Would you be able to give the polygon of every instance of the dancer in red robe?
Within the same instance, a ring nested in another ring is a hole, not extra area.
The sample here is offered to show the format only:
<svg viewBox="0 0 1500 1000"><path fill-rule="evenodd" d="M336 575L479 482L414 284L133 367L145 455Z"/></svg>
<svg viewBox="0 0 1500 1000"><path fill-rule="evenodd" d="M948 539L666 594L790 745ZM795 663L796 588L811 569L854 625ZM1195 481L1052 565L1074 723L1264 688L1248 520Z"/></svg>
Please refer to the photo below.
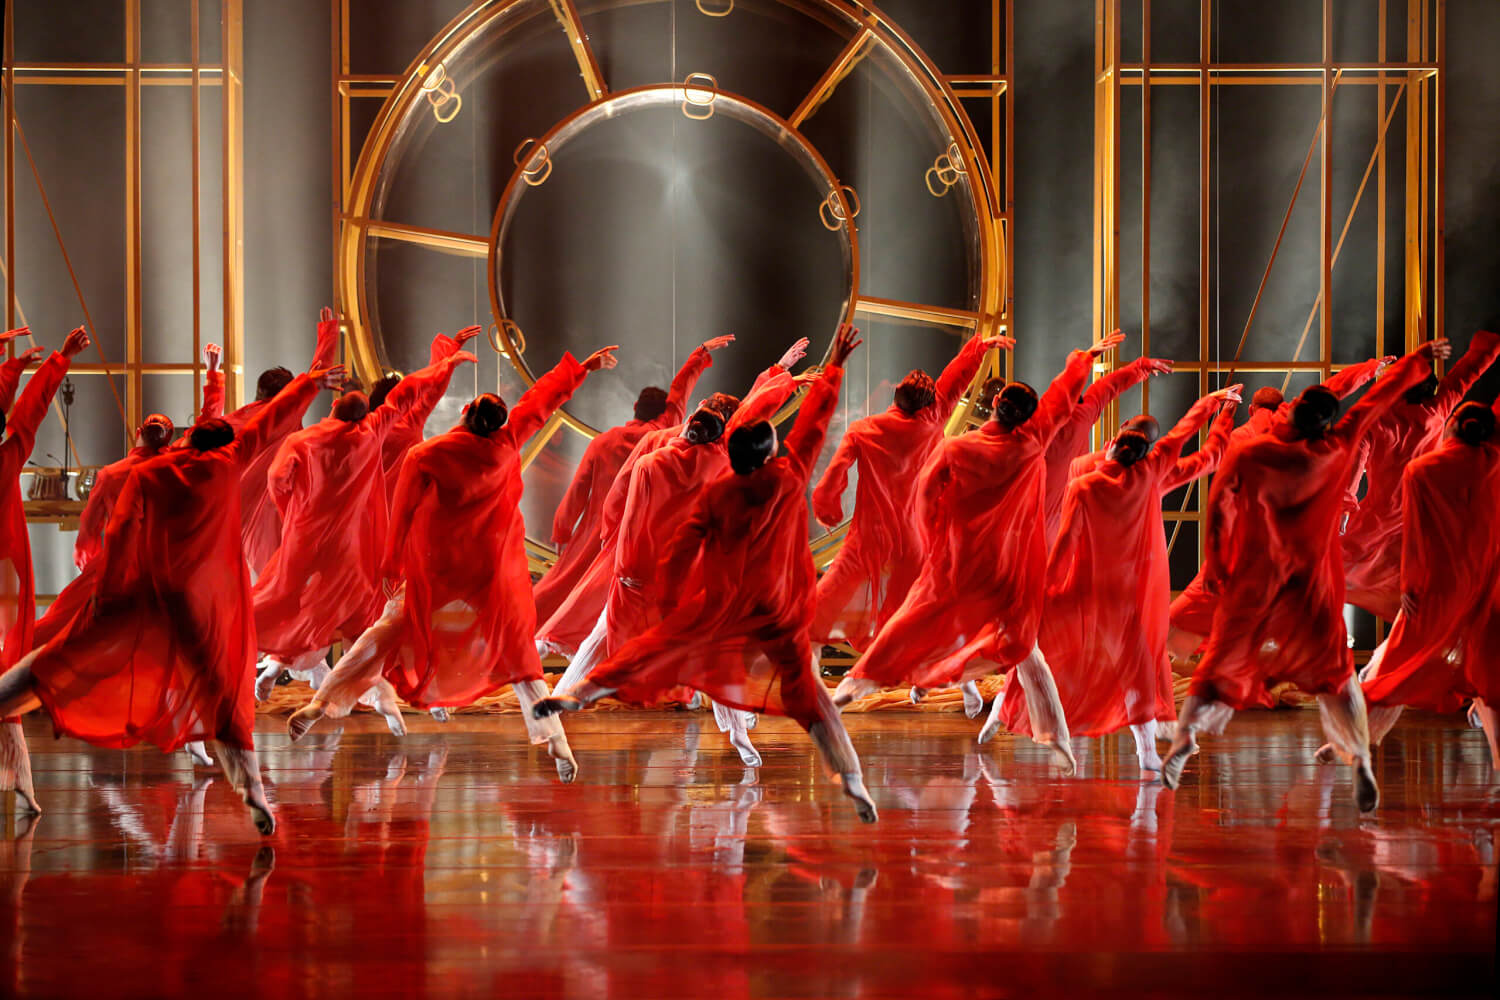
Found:
<svg viewBox="0 0 1500 1000"><path fill-rule="evenodd" d="M1180 669L1189 670L1188 663L1198 651L1211 626L1216 599L1204 589L1202 569L1171 604L1167 652ZM1246 423L1232 431L1228 448L1233 449L1289 420L1292 404L1286 402L1280 390L1267 386L1256 390L1252 396ZM1333 374L1322 385L1341 401L1365 385L1396 360L1393 355L1351 365ZM1345 508L1349 504L1346 489ZM1354 478L1352 474L1347 482L1352 483Z"/></svg>
<svg viewBox="0 0 1500 1000"><path fill-rule="evenodd" d="M600 545L590 564L551 617L539 623L536 642L539 655L562 654L572 659L597 629L614 575L614 549L621 516L624 511L631 471L643 457L664 446L682 433L683 425L647 431L634 446L604 498L600 516ZM768 419L790 398L804 376L791 376L780 362L760 374L743 403ZM698 410L713 410L726 424L743 404L730 394L715 392L700 404ZM805 353L806 339L799 340L781 359L794 363Z"/></svg>
<svg viewBox="0 0 1500 1000"><path fill-rule="evenodd" d="M0 386L9 416L0 408L0 431L6 435L0 445L0 670L8 670L32 648L35 616L35 591L31 551L19 483L20 472L29 459L38 430L73 357L89 346L90 338L80 326L68 335L60 352L52 354L34 373L13 408L9 404L19 376L22 364L7 363L6 384ZM0 790L16 790L26 808L39 813L18 710L0 710ZM31 358L35 351L28 351L22 357ZM12 334L30 333L25 328Z"/></svg>
<svg viewBox="0 0 1500 1000"><path fill-rule="evenodd" d="M661 620L661 589L654 574L682 514L711 483L731 469L725 442L739 427L769 419L782 407L797 381L789 374L779 374L752 393L742 407L701 405L677 433L655 447L647 441L625 477L625 504L614 533L613 569L602 614L553 691L563 696L588 677L596 664L613 654L622 644ZM747 734L756 723L753 715L714 703L715 720L748 767L762 763ZM793 347L799 357L806 340ZM686 701L692 694L677 692Z"/></svg>
<svg viewBox="0 0 1500 1000"><path fill-rule="evenodd" d="M1324 386L1313 386L1299 395L1288 420L1230 450L1211 486L1204 586L1217 599L1210 633L1161 774L1164 785L1176 788L1199 731L1220 732L1235 710L1261 703L1269 686L1285 680L1318 698L1327 736L1354 763L1356 803L1365 813L1378 807L1379 793L1370 764L1366 712L1347 642L1343 617L1344 579L1337 527L1343 510L1343 493L1360 441L1372 425L1429 371L1433 356L1447 341L1433 341L1399 360L1340 420L1338 398Z"/></svg>
<svg viewBox="0 0 1500 1000"><path fill-rule="evenodd" d="M1073 461L1088 452L1091 429L1100 420L1106 407L1129 389L1153 376L1170 374L1173 366L1171 361L1141 357L1098 378L1084 391L1076 406L1054 436L1045 453L1046 468L1044 509L1046 521L1045 541L1050 546L1057 536L1065 491L1069 480L1069 470Z"/></svg>
<svg viewBox="0 0 1500 1000"><path fill-rule="evenodd" d="M255 460L244 471L240 499L243 546L251 573L258 577L281 540L281 515L268 487L268 476L280 442L301 428L302 414L277 427L269 429L268 446L258 450ZM223 417L237 432L293 380L293 373L282 366L264 371L257 379L256 399ZM317 342L311 366L317 370L334 364L339 344L339 323L331 309L325 307L321 312L317 328ZM222 412L222 375L218 383L218 410ZM210 397L209 386L215 381L210 377L205 388L206 405ZM219 416L205 405L206 416Z"/></svg>
<svg viewBox="0 0 1500 1000"><path fill-rule="evenodd" d="M703 372L712 365L711 353L733 342L733 335L713 338L691 352L675 376L668 391L652 386L642 389L634 405L634 419L599 433L588 445L553 520L552 539L559 552L558 560L541 578L534 589L538 622L546 622L578 584L598 553L601 543L601 517L605 499L618 473L637 443L648 433L683 423L687 402Z"/></svg>
<svg viewBox="0 0 1500 1000"><path fill-rule="evenodd" d="M547 691L533 640L535 621L525 545L520 457L523 446L572 395L590 372L615 367L614 346L596 352L580 364L569 354L523 394L512 412L496 394L483 394L466 407L461 425L414 448L404 461L380 575L390 596L382 616L349 648L309 702L288 721L292 737L299 740L322 716L343 717L384 676L407 701L420 707L465 706L509 683L517 691L534 743L546 743L564 782L576 777L576 764L559 722L534 720L529 709Z"/></svg>
<svg viewBox="0 0 1500 1000"><path fill-rule="evenodd" d="M1103 736L1128 726L1135 736L1140 769L1159 771L1161 764L1156 748L1156 723L1176 720L1172 678L1165 648L1170 590L1168 555L1161 520L1160 497L1214 470L1227 444L1242 386L1234 385L1199 400L1170 432L1153 445L1147 432L1127 427L1112 441L1103 465L1072 480L1065 498L1060 533L1048 560L1046 606L1038 643L1053 672L1068 726L1074 735ZM1009 731L1031 736L1026 700L1007 687L1002 716ZM1184 458L1182 451L1216 411L1220 409L1204 447Z"/></svg>
<svg viewBox="0 0 1500 1000"><path fill-rule="evenodd" d="M975 338L966 342L936 381L921 369L910 372L894 389L894 400L887 410L851 423L812 494L812 508L819 522L831 528L844 521L843 500L851 468L859 468L852 521L838 553L817 584L817 610L811 631L816 645L845 641L857 651L867 649L877 631L900 605L920 569L923 554L919 530L911 516L918 472L943 433L943 426L971 384L989 350L1011 350L1015 342L1010 337Z"/></svg>
<svg viewBox="0 0 1500 1000"><path fill-rule="evenodd" d="M1465 699L1474 698L1490 747L1493 766L1500 770L1500 737L1494 705L1500 704L1500 529L1492 513L1500 509L1500 443L1495 437L1496 415L1490 407L1474 402L1459 405L1448 422L1445 439L1434 449L1413 461L1404 473L1400 611L1390 634L1375 652L1363 677L1363 691L1369 706L1370 744L1378 745L1406 707L1445 713L1457 711ZM1320 750L1319 760L1332 761L1333 746Z"/></svg>
<svg viewBox="0 0 1500 1000"><path fill-rule="evenodd" d="M382 453L382 464L386 485L385 491L388 504L394 496L401 464L407 452L424 439L424 428L441 398L427 395L416 404L407 408L386 435ZM435 336L430 346L428 367L434 366L462 350L483 331L481 326L473 325L460 331L452 337L441 333ZM393 371L379 379L371 386L368 398L369 411L376 411L384 404L388 395L405 377Z"/></svg>
<svg viewBox="0 0 1500 1000"><path fill-rule="evenodd" d="M924 688L951 686L1000 669L1016 668L1029 698L1036 741L1051 748L1066 774L1074 767L1052 677L1036 644L1045 580L1046 552L1043 513L1046 448L1077 404L1095 359L1124 340L1115 332L1083 351L1071 352L1065 368L1039 400L1032 387L1019 382L1006 385L996 398L991 419L977 432L943 439L924 465L920 476L916 509L925 536L926 562L902 605L876 636L870 648L839 685L834 701L841 706L883 687L911 684ZM997 699L980 737L985 742L998 730L1001 699Z"/></svg>
<svg viewBox="0 0 1500 1000"><path fill-rule="evenodd" d="M194 426L189 448L170 450L135 467L118 499L98 557L59 597L42 622L51 637L0 678L0 709L5 715L44 708L58 733L106 747L128 747L145 740L170 753L192 740L218 740L220 764L249 807L258 830L269 836L275 823L263 790L253 743L254 708L250 689L255 642L248 573L240 540L239 490L243 471L279 426L304 411L320 388L340 382L341 367L298 376L236 433L226 420L210 419Z"/></svg>
<svg viewBox="0 0 1500 1000"><path fill-rule="evenodd" d="M1482 330L1475 333L1468 349L1441 381L1432 373L1403 397L1373 426L1365 441L1368 459L1363 470L1368 482L1366 492L1350 515L1342 539L1346 577L1346 601L1389 621L1400 611L1402 534L1401 490L1403 474L1408 464L1440 442L1446 421L1475 382L1500 355L1500 335Z"/></svg>
<svg viewBox="0 0 1500 1000"><path fill-rule="evenodd" d="M769 420L745 425L730 435L729 453L733 474L720 478L702 493L681 522L660 564L649 568L651 585L660 587L666 618L622 647L569 695L549 698L535 706L539 716L580 708L612 693L630 702L650 703L679 684L702 691L717 702L742 710L789 716L808 730L864 821L874 822L878 815L863 782L859 760L814 664L810 633L816 577L807 543L805 492L837 403L845 361L859 343L855 329L841 327L821 378L811 387L786 442L786 453L777 458L777 435Z"/></svg>
<svg viewBox="0 0 1500 1000"><path fill-rule="evenodd" d="M353 640L380 615L382 604L378 566L385 546L388 511L381 460L385 437L408 410L431 406L441 398L457 365L478 360L469 352L458 352L401 380L380 409L369 412L367 396L359 392L344 393L334 404L330 417L294 433L280 445L267 480L282 516L283 538L253 590L257 638L265 659L256 683L256 697L264 699L284 668L316 686L329 670L323 660L332 642L341 637ZM390 722L394 708L388 698L381 710Z"/></svg>

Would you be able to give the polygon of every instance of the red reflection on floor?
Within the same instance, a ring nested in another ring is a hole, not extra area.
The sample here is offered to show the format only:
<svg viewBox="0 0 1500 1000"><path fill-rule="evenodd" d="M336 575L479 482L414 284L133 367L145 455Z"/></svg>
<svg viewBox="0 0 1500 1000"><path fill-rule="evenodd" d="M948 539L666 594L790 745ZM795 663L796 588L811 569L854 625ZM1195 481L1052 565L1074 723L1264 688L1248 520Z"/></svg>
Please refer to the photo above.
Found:
<svg viewBox="0 0 1500 1000"><path fill-rule="evenodd" d="M962 715L898 714L848 717L882 821L860 826L794 726L768 719L753 733L766 766L745 770L705 714L608 712L567 719L583 772L577 785L559 786L545 755L527 746L516 717L464 717L446 726L417 719L403 742L364 717L289 747L277 719L262 719L264 758L281 827L264 843L220 776L152 751L96 751L29 724L44 815L33 824L7 812L0 848L0 994L50 996L336 996L478 993L513 996L656 997L1078 995L1094 991L1325 994L1443 991L1484 995L1493 988L1500 797L1480 734L1431 717L1404 721L1378 755L1384 802L1376 819L1357 817L1346 772L1309 763L1320 738L1315 712L1246 714L1196 758L1179 793L1139 781L1130 740L1079 741L1080 775L1061 780L1034 746L1005 737L982 749Z"/></svg>

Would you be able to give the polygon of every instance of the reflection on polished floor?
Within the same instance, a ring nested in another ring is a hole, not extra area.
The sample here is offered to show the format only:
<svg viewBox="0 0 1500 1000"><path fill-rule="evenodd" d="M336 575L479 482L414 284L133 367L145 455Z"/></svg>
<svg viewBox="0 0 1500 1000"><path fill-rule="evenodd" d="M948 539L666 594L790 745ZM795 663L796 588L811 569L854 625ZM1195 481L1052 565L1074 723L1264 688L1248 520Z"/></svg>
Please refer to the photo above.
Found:
<svg viewBox="0 0 1500 1000"><path fill-rule="evenodd" d="M1315 711L1247 714L1206 745L1177 794L1138 780L1130 738L1079 742L1080 777L1059 779L1036 747L1007 737L980 749L962 715L894 714L848 717L882 821L864 828L818 769L806 737L785 722L768 719L753 733L767 763L747 771L704 714L605 712L567 719L583 772L577 786L558 785L544 753L526 746L516 716L464 716L445 726L417 719L403 742L365 716L288 746L280 719L261 719L265 765L281 828L263 844L221 777L152 751L111 752L54 740L28 721L44 815L33 824L7 811L0 860L0 995L178 996L463 994L612 997L940 996L1230 993L1357 994L1427 991L1493 996L1500 798L1481 735L1429 717L1402 722L1377 758L1385 799L1377 819L1360 820L1350 799L1348 773L1309 763L1320 737Z"/></svg>

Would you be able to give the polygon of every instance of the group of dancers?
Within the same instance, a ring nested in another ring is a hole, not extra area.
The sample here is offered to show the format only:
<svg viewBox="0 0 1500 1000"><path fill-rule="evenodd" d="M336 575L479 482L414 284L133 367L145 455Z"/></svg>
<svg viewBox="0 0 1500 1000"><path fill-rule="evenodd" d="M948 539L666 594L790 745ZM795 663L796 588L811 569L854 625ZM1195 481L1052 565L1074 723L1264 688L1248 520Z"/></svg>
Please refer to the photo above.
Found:
<svg viewBox="0 0 1500 1000"><path fill-rule="evenodd" d="M183 435L160 413L145 418L126 457L98 473L74 548L78 575L38 621L18 476L52 396L88 335L75 329L10 403L36 348L1 365L0 608L4 637L0 698L0 784L38 812L19 716L40 709L58 733L110 748L147 742L210 764L207 742L264 835L276 827L253 744L255 705L287 671L314 690L287 723L292 739L365 703L403 736L402 701L438 716L512 685L532 742L546 747L563 782L579 773L560 718L608 696L643 706L706 700L747 767L762 762L749 736L760 713L788 716L806 729L863 821L878 817L839 709L882 688L962 688L969 717L984 711L978 678L1009 674L977 736L983 744L1003 728L1045 745L1064 775L1075 770L1070 738L1132 731L1142 772L1175 789L1200 734L1220 732L1235 710L1269 704L1269 688L1286 681L1317 698L1328 742L1317 759L1350 765L1360 810L1379 805L1370 752L1405 705L1451 712L1470 699L1498 767L1495 643L1500 637L1499 448L1491 406L1461 400L1500 352L1500 337L1483 331L1441 380L1433 365L1452 353L1446 340L1346 368L1288 401L1272 388L1255 392L1246 424L1234 426L1243 386L1210 392L1164 434L1151 416L1135 417L1092 453L1089 435L1107 405L1132 385L1172 370L1171 362L1143 357L1089 382L1100 358L1126 340L1118 331L1076 351L1042 394L1022 382L976 384L986 355L1015 347L1010 337L972 337L936 379L914 370L896 386L889 409L850 423L820 479L813 480L859 331L841 326L821 365L793 375L809 344L802 338L740 398L715 392L688 411L697 380L734 337L711 339L690 353L668 389L642 389L629 422L602 432L589 445L552 522L559 560L533 583L521 511L523 447L594 372L616 367L615 345L579 361L568 353L514 402L480 393L453 429L424 441L423 429L480 327L434 338L427 368L360 387L335 362L340 324L325 308L307 372L265 371L251 403L226 414L219 348L209 346L202 412ZM1208 474L1206 558L1198 578L1172 601L1160 498ZM1346 599L1395 623L1359 679L1343 619ZM808 502L820 523L841 524L850 471L858 476L849 528L836 558L819 578L808 545ZM831 693L821 677L819 651L841 642L862 655ZM968 392L990 413L979 428L945 437L943 427ZM303 428L305 413L323 389L337 391L327 417ZM569 668L550 691L541 668L544 654L568 657ZM1193 675L1180 719L1173 700L1173 667ZM773 417L802 395L783 440ZM1374 381L1345 413L1340 401Z"/></svg>

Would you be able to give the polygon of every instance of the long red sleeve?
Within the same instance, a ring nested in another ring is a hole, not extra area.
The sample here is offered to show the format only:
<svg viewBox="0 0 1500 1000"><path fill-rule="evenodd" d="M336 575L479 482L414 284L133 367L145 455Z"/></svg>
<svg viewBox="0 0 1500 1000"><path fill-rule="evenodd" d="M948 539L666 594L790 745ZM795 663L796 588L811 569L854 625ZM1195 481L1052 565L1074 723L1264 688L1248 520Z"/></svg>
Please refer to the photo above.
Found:
<svg viewBox="0 0 1500 1000"><path fill-rule="evenodd" d="M403 574L402 555L411 532L413 521L430 484L429 478L416 461L403 461L392 503L390 519L387 530L386 549L383 557L381 571L383 579L397 579Z"/></svg>
<svg viewBox="0 0 1500 1000"><path fill-rule="evenodd" d="M0 365L0 411L9 411L14 400L21 376L25 370L27 362L18 356L8 359Z"/></svg>
<svg viewBox="0 0 1500 1000"><path fill-rule="evenodd" d="M783 371L758 383L746 397L729 421L724 432L726 437L738 428L751 425L760 421L772 419L776 414L796 392L798 385L794 377Z"/></svg>
<svg viewBox="0 0 1500 1000"><path fill-rule="evenodd" d="M265 448L283 437L278 431L283 424L300 422L303 415L321 389L307 374L298 376L250 418L240 430L229 447L240 466L247 465Z"/></svg>
<svg viewBox="0 0 1500 1000"><path fill-rule="evenodd" d="M57 390L68 370L69 359L55 351L36 371L26 385L8 416L6 424L8 435L16 438L20 450L28 457L35 443L35 436Z"/></svg>
<svg viewBox="0 0 1500 1000"><path fill-rule="evenodd" d="M1093 382L1083 393L1083 400L1077 407L1088 415L1085 423L1092 424L1099 420L1106 406L1132 387L1144 381L1150 375L1143 357L1105 374Z"/></svg>
<svg viewBox="0 0 1500 1000"><path fill-rule="evenodd" d="M858 456L858 437L847 432L840 442L830 463L814 489L811 500L814 513L820 523L831 527L841 522L843 518L842 499L848 483L848 475Z"/></svg>
<svg viewBox="0 0 1500 1000"><path fill-rule="evenodd" d="M691 352L675 376L668 391L667 409L660 419L664 421L663 426L670 426L681 422L685 418L687 402L703 372L712 366L712 353L700 345Z"/></svg>
<svg viewBox="0 0 1500 1000"><path fill-rule="evenodd" d="M370 413L366 418L377 433L387 434L400 422L420 418L423 425L446 391L453 372L459 364L472 361L477 363L477 358L469 352L458 352L405 377L391 390L384 404Z"/></svg>
<svg viewBox="0 0 1500 1000"><path fill-rule="evenodd" d="M953 410L964 392L972 382L984 358L983 338L976 335L965 342L958 353L947 365L936 381L936 401L941 413L945 419Z"/></svg>
<svg viewBox="0 0 1500 1000"><path fill-rule="evenodd" d="M201 408L198 417L199 421L222 417L224 413L225 395L225 378L222 370L207 372L203 387Z"/></svg>
<svg viewBox="0 0 1500 1000"><path fill-rule="evenodd" d="M1169 470L1163 480L1163 492L1167 493L1212 472L1217 468L1225 453L1234 427L1236 404L1229 403L1221 407L1211 426L1207 437L1202 446L1190 456L1177 458L1173 469ZM1201 423L1191 431L1196 433Z"/></svg>
<svg viewBox="0 0 1500 1000"><path fill-rule="evenodd" d="M1500 335L1487 331L1477 331L1473 336L1469 348L1441 381L1437 395L1437 404L1441 412L1447 413L1454 409L1483 374L1500 356Z"/></svg>
<svg viewBox="0 0 1500 1000"><path fill-rule="evenodd" d="M1064 421L1071 415L1083 390L1089 374L1092 356L1087 351L1072 351L1063 370L1052 382L1040 398L1037 411L1028 423L1035 426L1035 432L1044 445L1050 441Z"/></svg>
<svg viewBox="0 0 1500 1000"><path fill-rule="evenodd" d="M552 528L552 539L555 544L562 545L571 541L574 528L588 507L597 459L597 452L591 441L555 513Z"/></svg>
<svg viewBox="0 0 1500 1000"><path fill-rule="evenodd" d="M1381 359L1371 359L1344 368L1332 374L1321 384L1340 399L1344 399L1375 378ZM1290 401L1282 406L1289 406Z"/></svg>
<svg viewBox="0 0 1500 1000"><path fill-rule="evenodd" d="M1394 363L1380 380L1339 420L1332 433L1356 439L1367 431L1374 420L1396 403L1406 391L1421 381L1431 369L1431 355L1414 351Z"/></svg>
<svg viewBox="0 0 1500 1000"><path fill-rule="evenodd" d="M566 351L559 362L524 393L509 413L506 429L518 447L534 435L561 406L568 401L587 376L587 372L571 354Z"/></svg>
<svg viewBox="0 0 1500 1000"><path fill-rule="evenodd" d="M810 475L825 441L829 425L837 405L844 372L840 366L828 366L809 391L797 416L796 423L786 438L787 453L799 467L799 472L805 480Z"/></svg>

